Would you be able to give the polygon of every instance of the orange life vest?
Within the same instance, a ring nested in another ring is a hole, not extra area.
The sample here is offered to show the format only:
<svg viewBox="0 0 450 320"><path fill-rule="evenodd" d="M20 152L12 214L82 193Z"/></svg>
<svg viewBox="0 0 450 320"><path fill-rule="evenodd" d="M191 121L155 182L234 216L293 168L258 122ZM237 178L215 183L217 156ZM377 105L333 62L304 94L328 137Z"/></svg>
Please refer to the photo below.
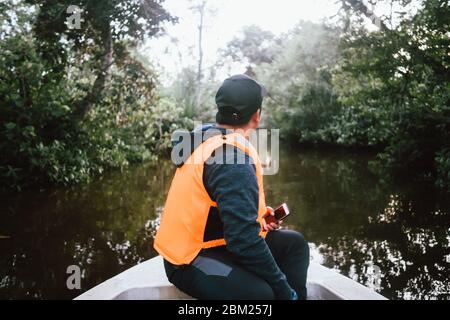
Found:
<svg viewBox="0 0 450 320"><path fill-rule="evenodd" d="M266 207L263 183L263 171L258 154L251 144L241 135L237 133L226 135L218 135L210 138L201 144L192 154L183 166L177 169L171 185L161 220L160 227L155 237L154 246L158 253L171 263L177 265L190 264L197 256L202 249L226 245L225 239L221 239L204 242L204 234L209 212L211 207L217 207L216 203L211 199L203 183L203 171L205 161L209 159L216 149L226 144L237 147L249 155L255 165L259 191L258 221L262 226L261 221L266 213ZM267 233L261 230L260 236L265 237Z"/></svg>

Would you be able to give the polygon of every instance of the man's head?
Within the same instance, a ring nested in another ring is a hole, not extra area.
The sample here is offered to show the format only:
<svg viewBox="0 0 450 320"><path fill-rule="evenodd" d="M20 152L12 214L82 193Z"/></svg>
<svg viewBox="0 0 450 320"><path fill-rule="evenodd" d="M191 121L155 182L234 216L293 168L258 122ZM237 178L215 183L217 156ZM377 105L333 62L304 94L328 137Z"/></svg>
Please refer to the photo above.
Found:
<svg viewBox="0 0 450 320"><path fill-rule="evenodd" d="M253 79L245 75L235 75L225 80L216 95L216 102L218 109L216 120L219 125L234 128L255 129L259 126L261 114L261 110L263 99L267 94L267 92L265 88Z"/></svg>

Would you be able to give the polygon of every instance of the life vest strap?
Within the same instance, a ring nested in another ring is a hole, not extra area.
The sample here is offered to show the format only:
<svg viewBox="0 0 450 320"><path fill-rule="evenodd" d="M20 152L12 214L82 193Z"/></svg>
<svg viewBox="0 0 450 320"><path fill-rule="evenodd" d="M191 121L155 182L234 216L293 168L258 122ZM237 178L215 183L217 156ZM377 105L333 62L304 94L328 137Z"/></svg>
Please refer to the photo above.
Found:
<svg viewBox="0 0 450 320"><path fill-rule="evenodd" d="M225 239L216 239L218 240L207 241L209 242L204 242L202 246L202 249L207 249L226 245L226 243Z"/></svg>

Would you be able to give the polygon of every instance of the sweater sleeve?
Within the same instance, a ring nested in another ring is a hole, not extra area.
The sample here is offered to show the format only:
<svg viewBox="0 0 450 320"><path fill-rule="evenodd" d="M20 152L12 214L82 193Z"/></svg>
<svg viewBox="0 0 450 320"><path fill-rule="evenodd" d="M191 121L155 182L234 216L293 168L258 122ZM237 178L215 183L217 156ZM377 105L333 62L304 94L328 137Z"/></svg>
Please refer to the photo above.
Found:
<svg viewBox="0 0 450 320"><path fill-rule="evenodd" d="M207 190L213 200L217 203L219 212L224 228L224 236L227 243L227 248L235 257L243 267L267 281L272 288L277 299L291 300L292 290L287 281L286 277L281 271L275 261L264 239L259 236L261 226L257 220L258 212L259 189L257 181L255 166L251 164L249 156L239 149L234 148L226 152L233 152L232 156L235 160L239 157L245 157L245 164L209 164L205 163L203 179Z"/></svg>

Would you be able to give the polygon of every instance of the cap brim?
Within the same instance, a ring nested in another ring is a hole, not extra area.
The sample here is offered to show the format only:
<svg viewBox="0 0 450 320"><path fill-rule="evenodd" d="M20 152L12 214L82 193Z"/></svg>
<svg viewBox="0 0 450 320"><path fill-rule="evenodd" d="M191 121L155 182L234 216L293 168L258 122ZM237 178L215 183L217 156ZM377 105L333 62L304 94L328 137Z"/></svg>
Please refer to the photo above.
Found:
<svg viewBox="0 0 450 320"><path fill-rule="evenodd" d="M261 87L261 96L264 98L268 96L269 96L269 92L268 91L263 85L259 84Z"/></svg>

